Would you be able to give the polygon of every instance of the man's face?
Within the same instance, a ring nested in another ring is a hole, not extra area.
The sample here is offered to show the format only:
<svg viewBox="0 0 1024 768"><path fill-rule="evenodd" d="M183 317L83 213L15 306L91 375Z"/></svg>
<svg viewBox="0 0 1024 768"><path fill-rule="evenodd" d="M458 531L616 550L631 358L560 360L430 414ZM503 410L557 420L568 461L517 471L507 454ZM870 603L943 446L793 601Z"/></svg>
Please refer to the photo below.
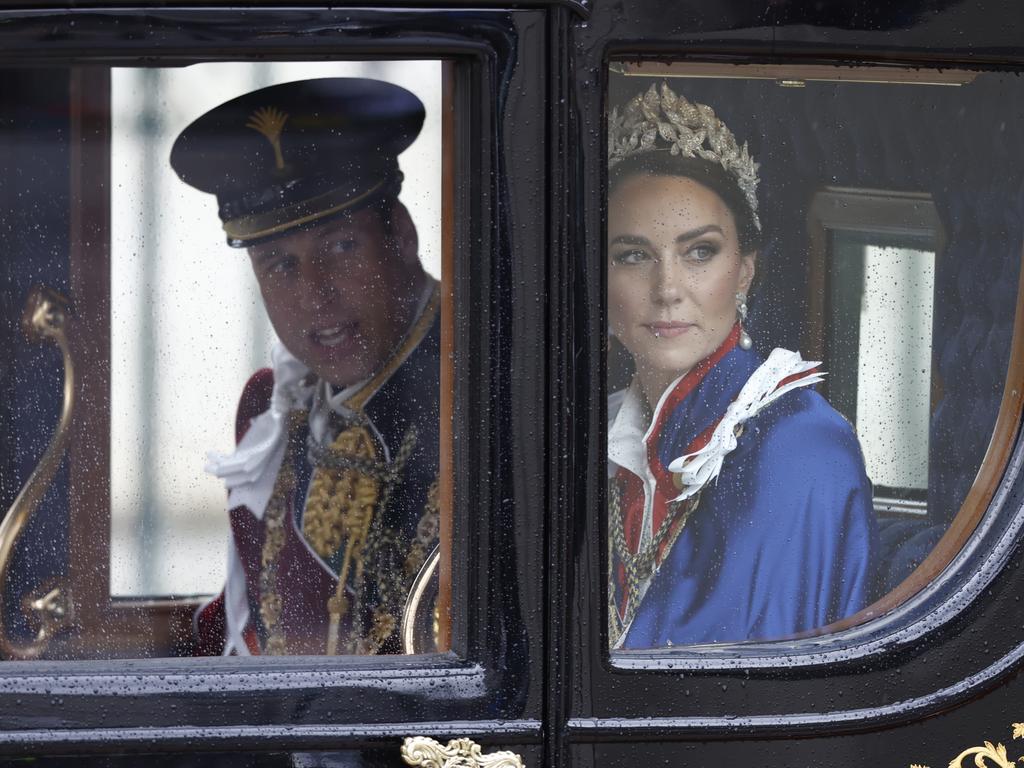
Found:
<svg viewBox="0 0 1024 768"><path fill-rule="evenodd" d="M425 278L418 261L415 230L404 207L395 202L390 226L386 226L378 207L366 208L247 248L270 320L285 347L320 377L341 388L358 382L379 370L402 339L410 323Z"/></svg>

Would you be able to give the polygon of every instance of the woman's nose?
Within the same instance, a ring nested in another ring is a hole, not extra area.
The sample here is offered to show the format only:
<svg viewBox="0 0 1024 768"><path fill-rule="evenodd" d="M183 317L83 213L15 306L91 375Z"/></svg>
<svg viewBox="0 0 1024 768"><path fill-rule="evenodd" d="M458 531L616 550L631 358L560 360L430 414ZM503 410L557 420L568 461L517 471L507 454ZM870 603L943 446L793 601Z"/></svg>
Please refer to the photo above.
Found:
<svg viewBox="0 0 1024 768"><path fill-rule="evenodd" d="M655 268L653 291L653 297L656 303L665 304L672 304L681 300L683 293L683 288L681 284L682 277L681 270L675 259L669 256L658 259Z"/></svg>

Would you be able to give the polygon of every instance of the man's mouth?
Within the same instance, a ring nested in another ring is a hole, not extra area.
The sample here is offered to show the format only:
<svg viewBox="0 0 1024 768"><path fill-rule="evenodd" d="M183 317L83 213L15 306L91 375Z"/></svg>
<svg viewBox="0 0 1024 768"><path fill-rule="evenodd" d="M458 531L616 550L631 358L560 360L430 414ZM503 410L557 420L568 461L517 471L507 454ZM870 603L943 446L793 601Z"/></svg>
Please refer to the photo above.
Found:
<svg viewBox="0 0 1024 768"><path fill-rule="evenodd" d="M310 332L310 336L314 343L325 347L332 348L336 347L349 343L354 339L357 328L357 323L346 324L316 329Z"/></svg>

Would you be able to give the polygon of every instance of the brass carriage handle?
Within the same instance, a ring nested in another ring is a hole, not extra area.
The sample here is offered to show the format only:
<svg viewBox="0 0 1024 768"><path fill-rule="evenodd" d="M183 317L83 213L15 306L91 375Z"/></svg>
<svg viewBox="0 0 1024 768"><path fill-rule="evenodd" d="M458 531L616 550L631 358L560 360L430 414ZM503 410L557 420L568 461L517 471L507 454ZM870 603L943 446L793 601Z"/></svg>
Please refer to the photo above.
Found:
<svg viewBox="0 0 1024 768"><path fill-rule="evenodd" d="M436 650L439 635L436 612L436 595L438 590L440 551L440 547L436 545L427 558L413 582L403 611L400 626L400 634L403 654L415 654L428 653ZM431 637L432 643L423 639Z"/></svg>
<svg viewBox="0 0 1024 768"><path fill-rule="evenodd" d="M11 558L16 542L44 496L59 468L68 440L75 398L75 372L65 325L69 312L69 302L64 296L48 288L38 287L31 290L22 317L22 329L31 342L55 342L61 350L64 370L63 402L61 416L55 433L47 449L0 524L0 656L4 659L33 659L43 655L54 635L74 623L73 606L68 588L50 582L23 598L23 607L37 631L35 638L27 642L16 642L9 637L4 619L4 600Z"/></svg>

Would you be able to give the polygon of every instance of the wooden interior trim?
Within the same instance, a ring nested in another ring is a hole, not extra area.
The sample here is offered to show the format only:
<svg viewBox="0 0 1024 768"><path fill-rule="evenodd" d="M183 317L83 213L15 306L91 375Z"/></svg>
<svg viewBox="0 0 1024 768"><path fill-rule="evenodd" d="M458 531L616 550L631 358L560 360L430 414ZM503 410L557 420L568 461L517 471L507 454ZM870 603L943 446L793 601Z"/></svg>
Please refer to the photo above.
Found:
<svg viewBox="0 0 1024 768"><path fill-rule="evenodd" d="M808 211L807 223L808 245L808 314L803 333L803 350L809 359L821 361L825 360L825 293L828 286L827 275L828 233L818 209L818 199L816 195Z"/></svg>
<svg viewBox="0 0 1024 768"><path fill-rule="evenodd" d="M119 658L191 654L191 621L197 600L128 600L112 598L110 590L111 524L110 495L110 405L111 321L110 314L112 213L110 195L111 173L111 80L109 67L79 66L69 70L70 92L70 211L69 265L72 308L71 343L80 372L80 394L69 449L69 551L68 576L76 613L76 632L52 648L51 656L62 658Z"/></svg>
<svg viewBox="0 0 1024 768"><path fill-rule="evenodd" d="M111 177L110 70L105 67L78 66L70 69L70 289L73 312L71 344L80 372L80 397L69 449L69 579L76 611L78 636L86 648L100 634L109 601L110 565L110 253L111 231L110 188Z"/></svg>
<svg viewBox="0 0 1024 768"><path fill-rule="evenodd" d="M936 546L916 569L894 589L860 612L814 632L818 635L836 632L865 622L889 612L919 592L944 570L962 548L988 508L1004 472L1017 435L1024 401L1020 384L1024 376L1024 271L1019 283L1009 364L1000 408L993 434L981 467L961 508ZM819 320L811 325L808 341L818 346L813 350L819 354L823 351L824 325L822 309L826 270L827 230L834 229L853 231L875 231L909 234L937 233L937 259L941 259L946 240L945 230L928 195L913 193L896 193L838 188L828 188L817 196L809 211L809 232L811 243L811 305L818 308ZM872 198L882 197L903 202L896 210L875 205ZM862 205L849 205L851 196L859 198L870 210L866 214Z"/></svg>
<svg viewBox="0 0 1024 768"><path fill-rule="evenodd" d="M456 167L454 69L454 61L443 61L442 66L442 140L441 303L441 343L439 409L439 505L440 517L439 540L440 551L439 570L439 590L437 600L438 626L437 651L450 650L451 639L453 510L454 506L454 443L453 439L454 397L454 358L455 308L454 304L455 174Z"/></svg>
<svg viewBox="0 0 1024 768"><path fill-rule="evenodd" d="M836 82L958 86L970 83L976 78L976 73L958 70L896 67L876 65L847 66L843 65L791 65L736 64L687 61L634 61L627 62L612 62L612 69L622 75L652 77L774 80L785 86L799 87L807 82Z"/></svg>
<svg viewBox="0 0 1024 768"><path fill-rule="evenodd" d="M919 592L936 578L962 549L988 509L1003 476L1016 442L1024 409L1024 267L1020 273L1010 354L1001 402L992 436L975 479L959 511L938 543L921 564L896 588L860 613L850 618L849 627L888 612ZM1024 265L1024 242L1021 248L1021 264Z"/></svg>
<svg viewBox="0 0 1024 768"><path fill-rule="evenodd" d="M802 347L809 359L826 361L825 336L827 330L825 318L825 297L828 287L828 254L830 230L917 236L935 235L937 264L946 245L946 232L931 196L926 193L839 187L825 187L814 195L810 203L807 216L808 250L808 315L804 330Z"/></svg>

